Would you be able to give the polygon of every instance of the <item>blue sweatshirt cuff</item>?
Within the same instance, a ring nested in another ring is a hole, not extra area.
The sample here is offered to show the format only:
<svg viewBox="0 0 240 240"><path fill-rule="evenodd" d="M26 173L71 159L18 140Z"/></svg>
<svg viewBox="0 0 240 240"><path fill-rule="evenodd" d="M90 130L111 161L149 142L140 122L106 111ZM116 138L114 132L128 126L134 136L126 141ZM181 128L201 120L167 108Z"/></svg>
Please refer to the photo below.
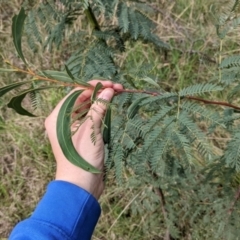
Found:
<svg viewBox="0 0 240 240"><path fill-rule="evenodd" d="M46 193L38 205L30 218L18 224L13 231L9 239L34 239L29 236L34 236L35 234L39 235L39 239L60 239L56 236L61 236L61 239L68 239L75 240L79 239L83 240L87 240L91 239L92 234L101 212L100 206L97 200L89 193L83 189L71 183L63 181L51 181L48 186ZM28 231L28 238L14 238L14 235L23 233ZM50 238L41 238L40 236L44 236L44 232Z"/></svg>

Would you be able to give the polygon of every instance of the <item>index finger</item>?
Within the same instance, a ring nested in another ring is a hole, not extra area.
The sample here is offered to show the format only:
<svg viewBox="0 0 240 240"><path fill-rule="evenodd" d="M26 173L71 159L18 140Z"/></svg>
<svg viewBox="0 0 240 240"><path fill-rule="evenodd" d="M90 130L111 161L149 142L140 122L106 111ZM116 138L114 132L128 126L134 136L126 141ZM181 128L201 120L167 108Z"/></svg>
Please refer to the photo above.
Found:
<svg viewBox="0 0 240 240"><path fill-rule="evenodd" d="M88 98L89 100L92 94L93 90L94 89L86 89L77 99L74 105L74 107L79 105L88 100ZM100 82L103 86L103 88L114 88L114 85L117 89L121 88L118 86L119 84L117 86L117 88L113 82L109 81L110 80L105 81L94 79L96 80L92 80L87 83L89 83L94 87Z"/></svg>
<svg viewBox="0 0 240 240"><path fill-rule="evenodd" d="M89 89L78 87L74 89L63 98L57 105L52 112L49 117L57 117L59 111L62 105L67 98L74 92L78 90L85 89L79 96L76 101L74 105L74 106L79 105L87 100L91 97L93 90L94 89ZM95 87L98 82L101 82L103 86L103 88L112 88L115 90L119 89L123 89L123 86L120 84L111 82L111 81L108 80L104 81L95 79L88 82L94 87Z"/></svg>

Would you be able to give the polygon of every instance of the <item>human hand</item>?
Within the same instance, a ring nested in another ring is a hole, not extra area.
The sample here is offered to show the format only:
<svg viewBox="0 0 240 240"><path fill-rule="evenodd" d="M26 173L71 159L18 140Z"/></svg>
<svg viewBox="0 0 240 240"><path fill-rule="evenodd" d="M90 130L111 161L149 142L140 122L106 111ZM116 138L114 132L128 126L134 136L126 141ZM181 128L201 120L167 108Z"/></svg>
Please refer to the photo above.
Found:
<svg viewBox="0 0 240 240"><path fill-rule="evenodd" d="M45 120L45 126L52 148L57 163L56 178L54 179L70 182L81 187L93 195L97 200L102 193L104 188L103 173L99 174L94 174L86 171L74 165L66 159L62 151L58 142L56 130L56 124L59 111L63 103L66 99L73 91L79 90L82 88L76 88L65 97ZM86 120L78 129L72 138L73 143L78 153L87 161L96 168L103 172L104 164L104 146L101 131L102 120L105 114L106 109L106 105L99 103L93 103L86 116L91 116L92 119L88 118ZM123 89L122 85L113 83L110 81L105 81L93 80L88 83L94 86L99 82L101 82L104 89L97 97L103 99L110 101L113 96L115 91ZM87 89L81 93L76 101L75 105L78 105L89 100L91 97L93 89ZM91 128L94 122L96 138L95 145L91 140L90 136L93 130Z"/></svg>

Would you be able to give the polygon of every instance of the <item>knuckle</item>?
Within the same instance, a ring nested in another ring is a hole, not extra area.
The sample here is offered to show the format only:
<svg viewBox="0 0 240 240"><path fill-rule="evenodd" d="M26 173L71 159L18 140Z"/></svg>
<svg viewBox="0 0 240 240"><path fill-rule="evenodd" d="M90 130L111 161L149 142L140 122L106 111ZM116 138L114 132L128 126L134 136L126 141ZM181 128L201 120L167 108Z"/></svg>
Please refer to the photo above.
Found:
<svg viewBox="0 0 240 240"><path fill-rule="evenodd" d="M104 115L105 111L105 106L104 105L99 103L96 103L92 105L92 110L97 113L101 115Z"/></svg>

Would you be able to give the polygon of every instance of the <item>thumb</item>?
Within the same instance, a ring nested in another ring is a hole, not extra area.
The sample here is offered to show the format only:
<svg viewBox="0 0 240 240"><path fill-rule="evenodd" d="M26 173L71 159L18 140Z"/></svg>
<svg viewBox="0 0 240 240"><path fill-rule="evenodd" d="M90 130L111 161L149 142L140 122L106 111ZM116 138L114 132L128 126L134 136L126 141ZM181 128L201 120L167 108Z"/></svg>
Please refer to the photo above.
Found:
<svg viewBox="0 0 240 240"><path fill-rule="evenodd" d="M88 119L87 121L89 121L92 127L93 123L97 134L100 132L101 124L102 126L102 119L103 119L107 108L106 104L104 104L98 101L95 101L94 105L93 103L88 113L89 118ZM114 89L110 88L106 88L98 95L98 99L102 99L107 101L111 101L111 100L114 95Z"/></svg>

